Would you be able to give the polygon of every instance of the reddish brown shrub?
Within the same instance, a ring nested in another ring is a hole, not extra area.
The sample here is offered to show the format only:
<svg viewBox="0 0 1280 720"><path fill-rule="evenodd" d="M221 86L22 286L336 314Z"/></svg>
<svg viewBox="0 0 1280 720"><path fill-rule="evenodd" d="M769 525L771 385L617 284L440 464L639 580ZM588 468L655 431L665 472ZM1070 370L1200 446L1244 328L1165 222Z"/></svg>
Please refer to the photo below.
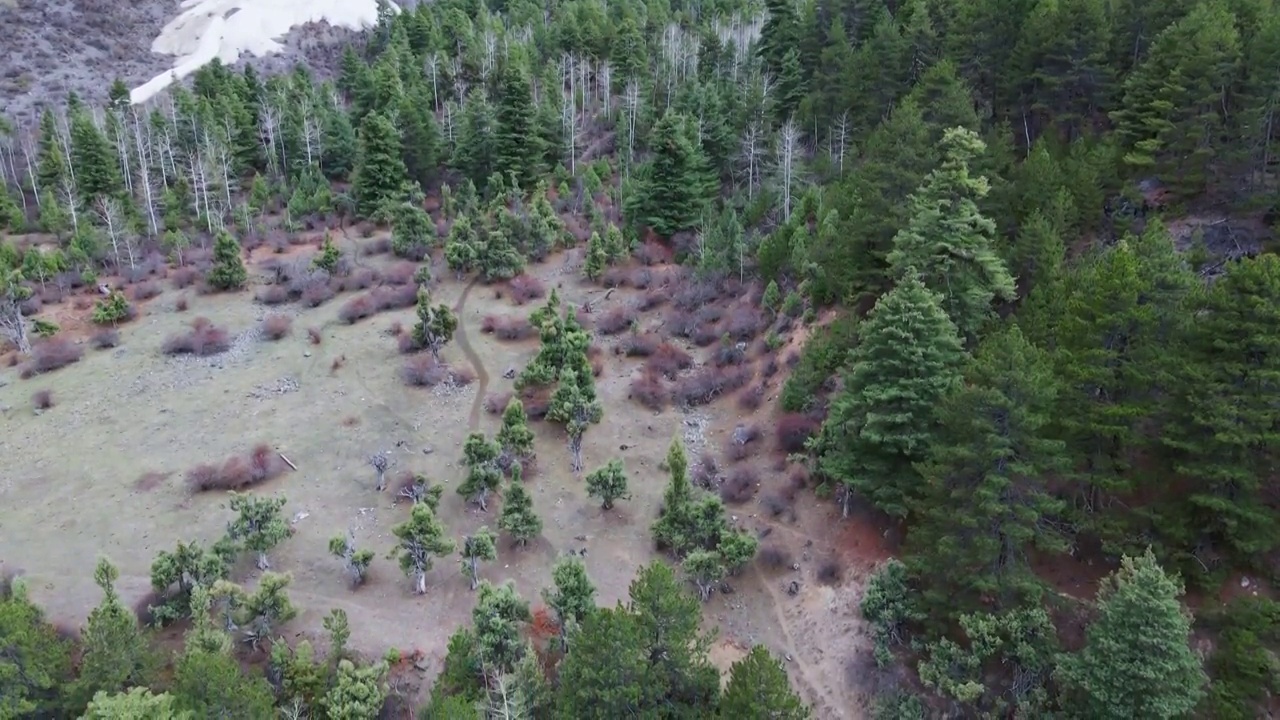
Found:
<svg viewBox="0 0 1280 720"><path fill-rule="evenodd" d="M264 481L275 477L283 473L287 466L277 452L266 444L258 444L252 450L249 456L248 463L251 482L255 483Z"/></svg>
<svg viewBox="0 0 1280 720"><path fill-rule="evenodd" d="M615 348L616 353L629 357L648 357L654 354L659 346L659 341L650 335L642 335L632 333L622 340Z"/></svg>
<svg viewBox="0 0 1280 720"><path fill-rule="evenodd" d="M417 264L406 261L398 261L383 272L383 280L386 284L396 286L411 284L417 271Z"/></svg>
<svg viewBox="0 0 1280 720"><path fill-rule="evenodd" d="M601 278L601 285L605 288L612 288L625 287L629 281L629 274L624 268L614 267L605 271Z"/></svg>
<svg viewBox="0 0 1280 720"><path fill-rule="evenodd" d="M255 294L255 300L264 305L272 306L284 303L289 300L289 294L287 288L279 285L269 285L258 290Z"/></svg>
<svg viewBox="0 0 1280 720"><path fill-rule="evenodd" d="M330 374L333 375L345 365L346 360L345 355L340 355L331 361Z"/></svg>
<svg viewBox="0 0 1280 720"><path fill-rule="evenodd" d="M804 450L806 441L818 430L820 423L806 415L795 413L788 413L779 418L776 425L776 435L779 447L787 453L800 452Z"/></svg>
<svg viewBox="0 0 1280 720"><path fill-rule="evenodd" d="M819 582L825 585L836 585L840 583L843 575L843 568L838 558L833 557L825 560L819 565L816 575Z"/></svg>
<svg viewBox="0 0 1280 720"><path fill-rule="evenodd" d="M261 326L261 331L264 338L271 341L276 341L288 335L291 328L292 319L286 315L278 314L271 314L264 319Z"/></svg>
<svg viewBox="0 0 1280 720"><path fill-rule="evenodd" d="M691 368L693 364L693 359L687 352L669 342L662 342L656 349L645 363L645 369L647 373L674 379L680 371Z"/></svg>
<svg viewBox="0 0 1280 720"><path fill-rule="evenodd" d="M672 260L672 255L669 249L657 242L650 240L642 244L635 252L636 257L643 265L650 266L670 263Z"/></svg>
<svg viewBox="0 0 1280 720"><path fill-rule="evenodd" d="M764 326L764 320L760 312L755 308L744 305L739 305L731 310L726 317L723 330L733 339L741 342L745 342L753 339L760 333Z"/></svg>
<svg viewBox="0 0 1280 720"><path fill-rule="evenodd" d="M22 315L29 317L40 312L43 307L43 303L41 299L38 295L33 295L19 303L19 309Z"/></svg>
<svg viewBox="0 0 1280 720"><path fill-rule="evenodd" d="M699 372L680 381L674 394L675 399L682 404L692 407L710 403L722 394L731 392L743 386L750 380L751 372L745 368L737 367L727 369L705 368Z"/></svg>
<svg viewBox="0 0 1280 720"><path fill-rule="evenodd" d="M690 339L697 347L707 347L717 342L721 337L715 326L700 326L695 330Z"/></svg>
<svg viewBox="0 0 1280 720"><path fill-rule="evenodd" d="M51 285L40 291L39 296L42 303L46 305L55 305L61 303L64 298L64 294L61 288Z"/></svg>
<svg viewBox="0 0 1280 720"><path fill-rule="evenodd" d="M113 328L106 328L98 331L93 334L90 339L90 344L97 349L106 349L113 348L119 345L119 334L117 330Z"/></svg>
<svg viewBox="0 0 1280 720"><path fill-rule="evenodd" d="M380 311L413 307L417 301L417 287L413 285L402 285L376 288L372 293L376 311Z"/></svg>
<svg viewBox="0 0 1280 720"><path fill-rule="evenodd" d="M303 305L309 308L317 307L331 299L336 295L335 291L327 283L315 282L307 284L301 293L300 299Z"/></svg>
<svg viewBox="0 0 1280 720"><path fill-rule="evenodd" d="M375 284L378 278L375 272L368 268L360 268L346 276L333 279L330 283L336 292L350 292L369 289Z"/></svg>
<svg viewBox="0 0 1280 720"><path fill-rule="evenodd" d="M714 283L706 280L692 279L686 281L673 297L673 304L679 309L691 312L710 307L709 303L717 299L719 294Z"/></svg>
<svg viewBox="0 0 1280 720"><path fill-rule="evenodd" d="M763 385L758 385L742 393L738 398L738 404L740 408L746 411L753 411L759 408L763 402L764 397L766 390Z"/></svg>
<svg viewBox="0 0 1280 720"><path fill-rule="evenodd" d="M37 410L46 410L52 408L54 404L53 396L51 391L47 389L42 389L33 394L32 399L33 406Z"/></svg>
<svg viewBox="0 0 1280 720"><path fill-rule="evenodd" d="M722 367L737 366L743 364L746 359L746 355L745 350L740 348L736 345L722 345L716 349L712 356L713 364L717 367Z"/></svg>
<svg viewBox="0 0 1280 720"><path fill-rule="evenodd" d="M531 419L540 419L546 416L549 409L554 388L545 387L543 388L528 388L521 393L521 400L527 415Z"/></svg>
<svg viewBox="0 0 1280 720"><path fill-rule="evenodd" d="M707 453L703 453L693 467L692 476L693 482L698 485L705 488L710 489L715 486L720 476L720 471L719 464L714 455Z"/></svg>
<svg viewBox="0 0 1280 720"><path fill-rule="evenodd" d="M541 298L545 296L545 286L537 278L524 274L516 276L509 281L509 289L513 302L517 305L522 305L532 300Z"/></svg>
<svg viewBox="0 0 1280 720"><path fill-rule="evenodd" d="M392 321L388 326L385 332L392 337L400 337L404 332L403 324L399 321Z"/></svg>
<svg viewBox="0 0 1280 720"><path fill-rule="evenodd" d="M376 313L378 309L373 294L365 294L353 298L345 303L338 312L338 317L343 321L349 324L353 324Z"/></svg>
<svg viewBox="0 0 1280 720"><path fill-rule="evenodd" d="M772 518L777 518L788 512L794 518L794 512L791 502L785 498L775 493L771 493L762 498L761 504Z"/></svg>
<svg viewBox="0 0 1280 720"><path fill-rule="evenodd" d="M131 292L133 301L144 301L155 297L161 294L162 290L158 283L151 281L145 281L133 286Z"/></svg>
<svg viewBox="0 0 1280 720"><path fill-rule="evenodd" d="M763 365L762 372L763 377L769 378L776 374L779 368L777 360L773 357L769 357Z"/></svg>
<svg viewBox="0 0 1280 720"><path fill-rule="evenodd" d="M636 311L630 307L619 306L606 313L597 320L596 329L602 335L614 335L629 329L636 318Z"/></svg>
<svg viewBox="0 0 1280 720"><path fill-rule="evenodd" d="M459 368L449 368L449 375L453 384L459 387L465 387L476 381L476 376L473 370L468 367L461 367Z"/></svg>
<svg viewBox="0 0 1280 720"><path fill-rule="evenodd" d="M74 297L73 304L73 308L79 311L87 310L93 305L93 301L91 298L83 296Z"/></svg>
<svg viewBox="0 0 1280 720"><path fill-rule="evenodd" d="M791 554L785 549L775 545L769 545L760 549L757 556L761 564L766 568L772 570L790 569L793 564L793 559Z"/></svg>
<svg viewBox="0 0 1280 720"><path fill-rule="evenodd" d="M153 490L161 485L168 477L171 473L163 472L150 471L143 474L134 482L134 487L137 491L146 492Z"/></svg>
<svg viewBox="0 0 1280 720"><path fill-rule="evenodd" d="M644 290L649 288L654 282L654 275L653 271L646 267L633 269L628 275L627 282L630 286L638 290Z"/></svg>
<svg viewBox="0 0 1280 720"><path fill-rule="evenodd" d="M322 336L319 329L313 327L308 329L307 332L309 342L313 345L317 345L321 344Z"/></svg>
<svg viewBox="0 0 1280 720"><path fill-rule="evenodd" d="M379 255L389 253L391 248L389 237L384 236L382 237L374 238L360 246L360 253L365 256Z"/></svg>
<svg viewBox="0 0 1280 720"><path fill-rule="evenodd" d="M727 503L739 504L746 502L754 497L759 485L759 478L754 469L748 465L737 467L720 487L720 497Z"/></svg>
<svg viewBox="0 0 1280 720"><path fill-rule="evenodd" d="M446 380L449 376L448 369L439 363L429 354L412 356L401 368L401 378L405 384L417 387L432 387Z"/></svg>
<svg viewBox="0 0 1280 720"><path fill-rule="evenodd" d="M666 292L659 290L650 290L636 302L636 309L641 312L647 312L661 306L666 303L668 296Z"/></svg>
<svg viewBox="0 0 1280 720"><path fill-rule="evenodd" d="M795 368L799 363L801 358L798 352L792 351L794 352L789 353L785 359L785 363L788 368Z"/></svg>
<svg viewBox="0 0 1280 720"><path fill-rule="evenodd" d="M663 409L669 401L670 393L664 385L660 376L650 372L646 372L632 382L629 391L629 397L648 409L658 411Z"/></svg>
<svg viewBox="0 0 1280 720"><path fill-rule="evenodd" d="M56 370L79 361L84 353L81 347L64 338L55 337L34 344L30 359L21 369L19 374L24 379Z"/></svg>
<svg viewBox="0 0 1280 720"><path fill-rule="evenodd" d="M185 296L181 296L175 301L174 308L176 312L187 312L189 305L189 299Z"/></svg>
<svg viewBox="0 0 1280 720"><path fill-rule="evenodd" d="M512 396L512 393L489 393L484 400L484 408L486 412L490 414L499 415L503 413Z"/></svg>
<svg viewBox="0 0 1280 720"><path fill-rule="evenodd" d="M603 360L604 354L602 347L593 344L588 347L587 352L587 357L592 369L593 376L598 377L602 374L604 366Z"/></svg>
<svg viewBox="0 0 1280 720"><path fill-rule="evenodd" d="M163 342L162 351L167 355L189 354L202 357L218 354L229 349L232 343L227 331L214 325L207 318L197 317L190 325L190 329L185 333L171 336Z"/></svg>
<svg viewBox="0 0 1280 720"><path fill-rule="evenodd" d="M170 275L169 278L174 289L184 289L194 284L200 278L200 273L196 268L188 266L176 268Z"/></svg>
<svg viewBox="0 0 1280 720"><path fill-rule="evenodd" d="M489 315L482 318L481 333L494 334L498 339L512 341L524 340L535 336L537 332L527 318L522 317L498 316Z"/></svg>
<svg viewBox="0 0 1280 720"><path fill-rule="evenodd" d="M422 345L414 335L413 333L405 333L398 336L397 341L397 348L400 354L411 354L416 353L424 349Z"/></svg>

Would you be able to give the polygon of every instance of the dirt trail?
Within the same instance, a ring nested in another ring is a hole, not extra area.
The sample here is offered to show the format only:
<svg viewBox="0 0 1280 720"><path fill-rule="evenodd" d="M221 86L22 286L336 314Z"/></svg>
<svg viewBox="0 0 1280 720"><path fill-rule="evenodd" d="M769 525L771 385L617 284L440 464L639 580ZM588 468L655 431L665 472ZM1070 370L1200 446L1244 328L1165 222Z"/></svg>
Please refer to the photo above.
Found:
<svg viewBox="0 0 1280 720"><path fill-rule="evenodd" d="M458 319L455 336L458 346L471 364L477 376L477 390L470 411L468 419L468 432L475 432L478 428L483 401L490 379L488 371L469 341L466 329L466 324L462 319L462 315L466 301L472 289L477 283L479 279L473 279L464 289L453 309L454 314Z"/></svg>

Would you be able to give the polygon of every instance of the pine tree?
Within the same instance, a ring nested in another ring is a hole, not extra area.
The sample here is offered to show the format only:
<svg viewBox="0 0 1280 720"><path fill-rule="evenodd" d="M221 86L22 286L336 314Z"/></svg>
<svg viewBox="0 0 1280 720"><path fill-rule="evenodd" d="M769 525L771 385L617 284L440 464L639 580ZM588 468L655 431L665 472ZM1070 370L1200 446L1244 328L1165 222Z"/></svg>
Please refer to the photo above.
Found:
<svg viewBox="0 0 1280 720"><path fill-rule="evenodd" d="M1088 626L1084 649L1065 658L1061 670L1069 699L1083 716L1102 719L1183 717L1195 708L1203 694L1206 677L1198 659L1188 643L1191 626L1190 614L1178 602L1183 589L1176 579L1166 575L1149 549L1144 555L1124 558L1120 569L1106 578L1098 592L1096 619Z"/></svg>
<svg viewBox="0 0 1280 720"><path fill-rule="evenodd" d="M986 178L969 176L970 162L984 151L986 145L971 131L957 128L946 132L943 141L944 160L940 168L931 173L910 201L910 219L906 228L896 235L888 260L893 275L899 279L909 275L918 275L928 289L940 295L944 309L963 337L973 342L992 313L992 299L1011 301L1015 296L1014 282L1003 262L993 249L995 224L979 212L978 204L990 190Z"/></svg>
<svg viewBox="0 0 1280 720"><path fill-rule="evenodd" d="M578 630L572 637L572 649L561 662L558 672L560 681L556 696L556 706L561 717L586 718L617 718L635 714L652 692L646 685L650 664L641 651L643 640L636 618L622 607L601 609L584 617Z"/></svg>
<svg viewBox="0 0 1280 720"><path fill-rule="evenodd" d="M844 486L846 512L851 491L859 493L888 514L902 518L912 511L923 485L914 464L923 459L935 436L929 420L938 401L953 388L959 377L962 351L954 324L945 316L938 297L913 276L907 276L875 305L867 319L858 327L858 344L850 354L850 367L845 379L845 390L837 399L814 444L821 473Z"/></svg>
<svg viewBox="0 0 1280 720"><path fill-rule="evenodd" d="M380 714L386 699L388 688L386 682L387 666L381 662L368 666L358 667L348 660L343 659L337 664L335 683L323 699L328 717L349 720L375 720Z"/></svg>
<svg viewBox="0 0 1280 720"><path fill-rule="evenodd" d="M156 661L148 639L143 633L133 612L126 608L113 587L120 573L107 559L101 558L94 572L94 580L104 594L101 604L90 613L82 638L83 654L79 669L79 676L71 689L76 707L83 706L99 692L115 693L136 685L147 685L156 667Z"/></svg>
<svg viewBox="0 0 1280 720"><path fill-rule="evenodd" d="M542 531L543 523L534 510L531 495L517 476L513 478L505 494L505 500L498 524L499 528L509 533L514 541L521 546L526 546L529 540L539 535Z"/></svg>
<svg viewBox="0 0 1280 720"><path fill-rule="evenodd" d="M770 654L764 646L756 644L746 656L731 666L729 680L720 703L720 716L726 718L749 718L766 717L775 720L807 720L811 713L791 689L786 672L781 662Z"/></svg>
<svg viewBox="0 0 1280 720"><path fill-rule="evenodd" d="M534 453L534 435L528 424L528 418L523 405L519 398L512 396L504 410L501 426L495 438L502 450L503 456L511 460L516 461L531 457Z"/></svg>
<svg viewBox="0 0 1280 720"><path fill-rule="evenodd" d="M583 267L583 273L589 280L596 281L601 277L608 262L601 238L598 233L593 232L589 238L586 253L586 257Z"/></svg>
<svg viewBox="0 0 1280 720"><path fill-rule="evenodd" d="M216 290L227 291L241 289L247 280L247 272L241 256L241 247L234 237L225 231L221 231L215 238L213 253L213 264L208 273L206 279L210 286Z"/></svg>
<svg viewBox="0 0 1280 720"><path fill-rule="evenodd" d="M1037 602L1041 584L1030 569L1029 556L1033 547L1051 552L1065 549L1065 544L1044 521L1058 516L1064 506L1046 489L1046 479L1060 474L1066 466L1065 444L1047 437L1057 389L1049 358L1025 339L1016 324L984 339L964 372L964 381L942 400L937 411L938 431L925 461L918 467L925 482L920 520L913 528L907 562L922 588L922 599L937 621L970 609L1010 609Z"/></svg>
<svg viewBox="0 0 1280 720"><path fill-rule="evenodd" d="M459 124L451 165L477 186L483 186L494 172L498 162L496 155L496 123L493 107L482 94L473 94L467 97Z"/></svg>
<svg viewBox="0 0 1280 720"><path fill-rule="evenodd" d="M123 188L115 149L87 113L76 113L71 115L70 122L71 167L74 171L76 186L83 201L88 205L100 198L114 197Z"/></svg>
<svg viewBox="0 0 1280 720"><path fill-rule="evenodd" d="M1280 456L1280 430L1274 421L1272 401L1280 387L1280 339L1273 330L1280 326L1280 259L1273 254L1233 261L1197 304L1189 330L1187 360L1173 386L1177 391L1176 416L1164 440L1175 452L1175 472L1193 481L1186 496L1172 498L1180 507L1169 510L1160 527L1180 549L1207 546L1231 556L1233 566L1248 565L1280 544L1277 512L1268 499L1267 479Z"/></svg>
<svg viewBox="0 0 1280 720"><path fill-rule="evenodd" d="M582 466L581 453L582 438L590 424L598 424L603 416L603 408L596 395L594 383L590 372L583 373L579 369L570 367L560 371L559 384L551 399L551 403L546 416L548 420L564 424L569 440L569 445L572 456L572 468L575 473L580 472Z"/></svg>
<svg viewBox="0 0 1280 720"><path fill-rule="evenodd" d="M117 720L121 718L144 718L148 720L194 720L192 713L177 711L174 697L167 693L155 695L147 688L135 687L125 692L111 693L100 691L92 699L81 718L83 720Z"/></svg>
<svg viewBox="0 0 1280 720"><path fill-rule="evenodd" d="M465 536L459 550L463 568L471 577L471 590L475 590L479 584L478 571L478 562L483 561L493 561L497 559L496 538L487 528L482 526L472 534Z"/></svg>
<svg viewBox="0 0 1280 720"><path fill-rule="evenodd" d="M392 531L398 541L396 549L392 553L392 557L397 557L404 574L414 579L416 594L426 594L426 573L430 571L433 565L433 558L446 556L454 552L455 543L446 537L444 529L427 503L419 503L414 505L409 519L403 523L394 527Z"/></svg>
<svg viewBox="0 0 1280 720"><path fill-rule="evenodd" d="M37 184L41 193L55 194L61 192L64 180L67 176L67 160L60 139L56 120L51 110L46 109L41 115L39 144L37 162Z"/></svg>
<svg viewBox="0 0 1280 720"><path fill-rule="evenodd" d="M332 274L337 265L341 259L341 253L333 242L332 235L326 232L319 253L312 262L313 266L328 273Z"/></svg>
<svg viewBox="0 0 1280 720"><path fill-rule="evenodd" d="M711 638L700 632L701 613L698 600L684 591L673 570L660 560L641 568L629 588L628 610L635 615L641 639L640 655L648 660L643 687L648 708L662 708L676 717L709 717L720 693L719 674L707 659Z"/></svg>
<svg viewBox="0 0 1280 720"><path fill-rule="evenodd" d="M417 182L423 188L430 188L436 180L442 161L440 132L433 114L429 88L419 82L401 97L397 114L398 122L401 132L401 144L408 181Z"/></svg>
<svg viewBox="0 0 1280 720"><path fill-rule="evenodd" d="M413 330L413 341L419 347L425 347L430 351L435 359L439 362L439 354L444 345L451 341L458 325L457 318L449 307L442 303L432 306L430 292L424 287L418 289L416 311L418 321Z"/></svg>
<svg viewBox="0 0 1280 720"><path fill-rule="evenodd" d="M264 570L269 568L267 553L276 545L290 534L290 529L280 513L287 500L283 497L269 498L237 493L232 493L227 507L238 515L227 527L227 536L232 540L237 542L246 550L257 554L257 568Z"/></svg>
<svg viewBox="0 0 1280 720"><path fill-rule="evenodd" d="M426 258L436 241L436 228L428 213L419 206L408 202L400 204L393 215L392 226L391 247L394 254L415 261L420 261Z"/></svg>
<svg viewBox="0 0 1280 720"><path fill-rule="evenodd" d="M534 131L535 116L531 86L525 67L525 59L518 53L509 55L498 80L497 128L493 138L494 152L494 170L502 174L504 179L512 179L523 188L531 187L538 174L542 149Z"/></svg>
<svg viewBox="0 0 1280 720"><path fill-rule="evenodd" d="M468 469L467 477L458 488L458 493L479 505L482 510L487 510L487 498L489 493L499 488L504 477L498 463L501 451L497 443L487 439L482 433L472 432L465 441L463 463Z"/></svg>
<svg viewBox="0 0 1280 720"><path fill-rule="evenodd" d="M16 718L44 713L56 717L65 688L73 681L70 643L60 637L58 632L45 618L43 611L28 598L25 579L18 578L0 588L0 641L8 652L4 665L5 671L0 673L0 716Z"/></svg>
<svg viewBox="0 0 1280 720"><path fill-rule="evenodd" d="M589 497L600 498L602 510L610 510L617 499L629 499L630 495L627 488L627 480L622 461L618 459L612 459L604 466L587 475L586 482Z"/></svg>
<svg viewBox="0 0 1280 720"><path fill-rule="evenodd" d="M360 217L371 217L386 204L404 199L407 182L407 171L404 164L399 134L392 123L381 114L371 113L364 117L360 125L358 148L352 182L352 190Z"/></svg>
<svg viewBox="0 0 1280 720"><path fill-rule="evenodd" d="M707 201L704 173L708 164L700 148L693 139L688 118L670 109L662 117L652 131L650 142L653 152L652 160L639 172L639 185L629 200L626 214L636 225L647 225L660 235L668 237L680 231L694 227Z"/></svg>
<svg viewBox="0 0 1280 720"><path fill-rule="evenodd" d="M552 573L554 589L544 589L543 596L547 605L555 611L562 641L568 637L571 628L575 629L580 628L586 617L596 611L595 600L596 589L589 579L584 565L581 560L573 556L567 556L556 561Z"/></svg>
<svg viewBox="0 0 1280 720"><path fill-rule="evenodd" d="M728 574L723 559L718 552L711 550L695 550L686 554L681 563L681 567L692 583L698 588L700 599L704 602L709 600L711 592L718 583Z"/></svg>
<svg viewBox="0 0 1280 720"><path fill-rule="evenodd" d="M669 482L664 492L660 517L652 524L651 531L659 547L670 547L676 555L680 555L689 544L684 537L685 529L689 524L693 503L693 490L687 474L687 459L682 441L677 437L672 442L665 460L670 476Z"/></svg>
<svg viewBox="0 0 1280 720"><path fill-rule="evenodd" d="M510 581L500 586L494 586L486 581L480 584L476 603L472 613L476 642L476 652L486 672L508 673L514 670L529 649L527 642L522 635L521 626L531 619L528 602L523 600Z"/></svg>

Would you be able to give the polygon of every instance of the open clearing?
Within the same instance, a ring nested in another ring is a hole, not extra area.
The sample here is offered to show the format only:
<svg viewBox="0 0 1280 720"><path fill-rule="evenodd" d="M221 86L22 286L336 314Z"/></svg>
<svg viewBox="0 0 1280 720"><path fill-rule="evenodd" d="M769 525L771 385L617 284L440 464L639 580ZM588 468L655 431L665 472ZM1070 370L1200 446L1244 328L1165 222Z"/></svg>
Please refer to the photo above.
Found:
<svg viewBox="0 0 1280 720"><path fill-rule="evenodd" d="M312 310L283 306L294 318L292 334L273 344L255 337L258 323L270 310L250 301L251 292L212 297L170 289L139 305L139 318L122 327L120 347L87 351L83 360L51 374L19 381L16 368L0 369L0 435L7 464L0 486L4 510L0 539L0 571L23 571L35 595L57 621L78 625L98 599L91 572L98 554L108 554L121 570L119 589L130 603L147 597L151 559L180 540L215 540L230 517L222 493L190 494L182 474L198 463L217 463L267 442L299 467L253 490L286 496L296 532L272 553L273 569L293 573L290 595L304 612L285 631L319 638L319 619L333 606L348 611L355 648L379 655L388 647L422 651L427 659L420 692L429 687L453 629L468 621L474 597L455 559L436 563L425 597L412 595L409 582L386 556L393 544L389 530L409 514L391 491L376 493L368 456L381 450L393 458L389 478L411 469L447 486L439 515L455 538L485 524L496 529L500 500L484 514L451 490L462 480L461 445L471 427L494 433L499 418L480 409L484 396L512 390L505 371L522 368L536 351L536 340L508 344L479 331L484 315L527 315L541 300L515 308L501 286L466 285L446 277L432 288L436 299L457 307L465 336L445 347L444 358L455 367L469 366L468 342L482 380L463 387L407 388L398 377L403 360L386 328L396 321L412 326L413 309L382 313L351 326L336 317L348 294ZM724 451L735 425L755 421L765 430L756 453L740 462L758 470L761 487L750 502L728 506L733 518L787 558L775 568L757 559L706 605L705 620L721 632L713 657L725 669L755 642L786 658L794 681L820 718L862 717L871 662L856 602L868 567L886 554L880 532L857 520L841 521L833 503L819 503L808 490L798 492L791 510L768 514L759 502L792 482L772 433L773 401L784 375L770 377L764 406L748 415L729 396L687 414L675 409L654 413L628 399L628 388L641 363L612 353L616 338L596 338L605 351L598 386L606 417L587 431L582 455L588 472L613 457L625 459L633 498L603 512L574 475L561 428L537 421L537 472L527 480L545 526L543 536L522 551L501 540L498 561L481 568L482 577L498 583L511 578L536 607L556 556L580 550L604 606L624 598L636 568L655 555L648 531L668 476L658 468L674 435L684 435L692 465L708 450L729 467ZM576 250L528 269L575 308L592 299L592 318L637 298L635 290L604 291L580 281ZM160 344L198 315L230 330L236 341L229 352L204 359L164 357ZM327 554L326 539L349 530L378 555L365 586L353 593L337 559ZM84 335L83 315L69 299L42 312L73 336ZM51 389L56 407L36 413L31 395ZM258 572L245 560L232 577L250 583ZM137 482L147 472L165 475L153 488ZM640 317L646 328L663 322L657 310ZM321 329L322 343L309 343L306 328ZM823 566L842 568L838 578L820 577ZM174 310L180 294L190 299L190 311ZM272 255L264 248L252 257L249 268Z"/></svg>

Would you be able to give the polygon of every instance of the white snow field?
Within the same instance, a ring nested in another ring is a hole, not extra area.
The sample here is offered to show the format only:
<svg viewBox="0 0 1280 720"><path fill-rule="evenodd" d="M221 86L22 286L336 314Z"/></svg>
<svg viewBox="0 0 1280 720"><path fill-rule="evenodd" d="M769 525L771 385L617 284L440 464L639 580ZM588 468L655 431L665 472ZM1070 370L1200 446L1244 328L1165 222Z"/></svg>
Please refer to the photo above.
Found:
<svg viewBox="0 0 1280 720"><path fill-rule="evenodd" d="M164 27L150 47L154 53L178 56L173 68L132 90L130 99L133 104L144 103L176 80L185 77L216 57L226 64L234 63L244 52L260 56L280 52L283 46L277 41L295 27L314 22L326 22L333 26L360 30L376 23L377 0L183 0L181 13Z"/></svg>

